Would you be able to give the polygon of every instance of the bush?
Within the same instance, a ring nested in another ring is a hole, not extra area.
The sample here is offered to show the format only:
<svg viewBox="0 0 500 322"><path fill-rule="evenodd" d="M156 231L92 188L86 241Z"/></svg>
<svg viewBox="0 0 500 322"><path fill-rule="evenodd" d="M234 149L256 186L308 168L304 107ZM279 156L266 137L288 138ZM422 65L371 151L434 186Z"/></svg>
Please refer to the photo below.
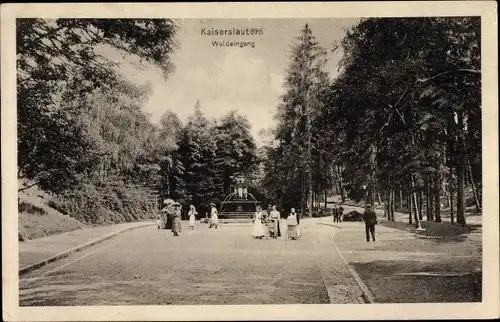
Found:
<svg viewBox="0 0 500 322"><path fill-rule="evenodd" d="M363 221L362 216L362 214L356 211L352 211L343 215L342 221Z"/></svg>
<svg viewBox="0 0 500 322"><path fill-rule="evenodd" d="M43 216L41 215L46 215L47 213L44 209L27 202L23 201L20 201L18 205L18 212L21 213L27 213Z"/></svg>
<svg viewBox="0 0 500 322"><path fill-rule="evenodd" d="M151 198L152 194L136 186L125 187L124 185L107 185L100 187L88 184L83 186L78 189L52 199L48 204L53 208L82 222L99 225L110 223L130 222L140 220L155 218L155 210Z"/></svg>

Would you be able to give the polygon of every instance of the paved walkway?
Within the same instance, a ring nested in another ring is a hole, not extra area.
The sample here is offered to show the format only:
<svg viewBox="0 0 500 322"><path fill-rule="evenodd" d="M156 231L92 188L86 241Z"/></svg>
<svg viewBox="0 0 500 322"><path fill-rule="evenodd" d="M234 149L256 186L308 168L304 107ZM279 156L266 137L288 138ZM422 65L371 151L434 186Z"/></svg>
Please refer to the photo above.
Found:
<svg viewBox="0 0 500 322"><path fill-rule="evenodd" d="M23 242L19 242L19 267L25 267L46 259L84 244L96 239L125 229L144 225L144 222L133 222L131 223L127 223L80 229L64 233L52 235Z"/></svg>
<svg viewBox="0 0 500 322"><path fill-rule="evenodd" d="M20 281L20 306L56 305L61 306L86 305L146 305L261 304L282 304L359 303L361 292L332 245L331 238L334 228L314 224L317 219L305 219L301 222L303 238L297 241L280 239L258 240L251 238L252 226L220 226L217 230L208 228L206 224L197 224L194 230L183 230L177 238L169 231L159 230L154 226L139 228L119 235L103 243L24 275Z"/></svg>
<svg viewBox="0 0 500 322"><path fill-rule="evenodd" d="M391 228L380 225L376 225L376 242L365 242L364 222L343 222L334 224L341 227L334 236L334 241L342 255L356 271L372 293L377 303L412 303L435 302L472 302L481 300L480 282L481 258L481 243L470 237L454 239L426 239L410 231ZM331 218L325 218L320 222L333 225Z"/></svg>
<svg viewBox="0 0 500 322"><path fill-rule="evenodd" d="M76 230L59 234L56 234L45 237L30 240L23 242L19 242L19 267L22 268L50 258L56 255L70 250L94 240L113 233L119 232L125 229L138 227L144 225L145 222L134 222L130 223L126 223L95 227ZM222 224L225 226L249 226L251 223ZM310 220L313 224L321 218L304 218L306 224ZM188 221L183 221L183 227L188 228Z"/></svg>

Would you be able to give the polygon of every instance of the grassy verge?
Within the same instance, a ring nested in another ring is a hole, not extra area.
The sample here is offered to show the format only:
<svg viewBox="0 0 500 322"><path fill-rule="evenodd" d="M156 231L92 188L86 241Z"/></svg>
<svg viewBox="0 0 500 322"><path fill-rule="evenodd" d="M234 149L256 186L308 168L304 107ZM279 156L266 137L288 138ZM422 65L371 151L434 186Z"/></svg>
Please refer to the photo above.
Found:
<svg viewBox="0 0 500 322"><path fill-rule="evenodd" d="M36 185L18 193L18 208L19 212L18 219L19 224L18 235L20 241L32 239L65 232L87 227L152 219L155 217L155 204L150 192L135 186L120 184L110 184L97 187L89 184L73 190L62 196L53 196L40 189ZM30 184L20 180L19 187L25 187Z"/></svg>
<svg viewBox="0 0 500 322"><path fill-rule="evenodd" d="M374 294L378 303L439 303L462 302L481 302L482 298L482 277L481 272L470 272L462 274L448 274L422 275L411 275L411 271L426 272L434 272L441 269L445 262L441 262L434 264L429 264L416 261L376 261L367 263L354 263L353 265L360 276ZM405 273L409 275L402 275Z"/></svg>
<svg viewBox="0 0 500 322"><path fill-rule="evenodd" d="M19 240L22 241L74 230L83 228L86 226L74 218L64 215L52 209L48 209L44 207L37 206L29 202L21 201L19 205L19 215L18 219L19 227L18 231Z"/></svg>

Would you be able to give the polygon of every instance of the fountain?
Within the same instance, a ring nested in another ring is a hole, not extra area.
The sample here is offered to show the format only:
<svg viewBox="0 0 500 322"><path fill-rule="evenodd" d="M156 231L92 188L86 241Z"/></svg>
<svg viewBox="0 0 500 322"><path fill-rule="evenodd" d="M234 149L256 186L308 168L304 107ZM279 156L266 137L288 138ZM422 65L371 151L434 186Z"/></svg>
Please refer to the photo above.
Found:
<svg viewBox="0 0 500 322"><path fill-rule="evenodd" d="M237 220L252 219L257 206L259 203L253 195L249 192L243 176L236 176L233 180L233 184L230 188L230 192L220 204L219 218L224 219Z"/></svg>

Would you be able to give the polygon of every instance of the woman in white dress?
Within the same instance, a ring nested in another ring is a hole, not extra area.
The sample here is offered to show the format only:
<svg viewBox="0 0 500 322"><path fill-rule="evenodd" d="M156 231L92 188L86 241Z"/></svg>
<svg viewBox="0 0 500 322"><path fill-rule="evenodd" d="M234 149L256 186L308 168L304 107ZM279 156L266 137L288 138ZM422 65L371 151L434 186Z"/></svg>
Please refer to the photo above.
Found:
<svg viewBox="0 0 500 322"><path fill-rule="evenodd" d="M195 208L194 205L191 205L190 208L190 210L188 214L189 216L189 226L190 230L194 230L196 218L197 213Z"/></svg>
<svg viewBox="0 0 500 322"><path fill-rule="evenodd" d="M211 209L211 215L209 228L212 228L210 227L214 226L216 230L218 227L218 222L219 224L218 218L218 214L217 210L215 206L216 205L212 203L211 205L210 203Z"/></svg>
<svg viewBox="0 0 500 322"><path fill-rule="evenodd" d="M265 237L265 233L264 228L262 221L263 217L262 216L262 212L260 206L258 206L254 216L254 222L252 236L254 238L262 239L261 238Z"/></svg>
<svg viewBox="0 0 500 322"><path fill-rule="evenodd" d="M297 215L294 208L291 208L291 212L287 218L287 239L291 239L294 240L299 238L298 224Z"/></svg>

